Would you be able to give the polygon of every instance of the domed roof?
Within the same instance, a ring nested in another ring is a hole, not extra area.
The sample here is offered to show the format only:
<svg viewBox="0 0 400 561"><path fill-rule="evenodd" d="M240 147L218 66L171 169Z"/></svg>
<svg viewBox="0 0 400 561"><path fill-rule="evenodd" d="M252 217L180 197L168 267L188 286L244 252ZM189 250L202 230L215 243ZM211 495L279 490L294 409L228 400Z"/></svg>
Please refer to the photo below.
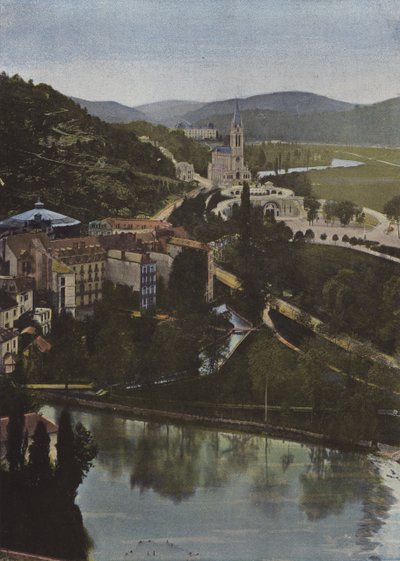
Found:
<svg viewBox="0 0 400 561"><path fill-rule="evenodd" d="M44 205L39 199L35 204L33 209L21 213L8 218L0 222L0 227L9 227L14 228L19 226L22 227L27 223L38 222L49 222L53 228L64 226L72 226L81 224L78 220L44 208Z"/></svg>

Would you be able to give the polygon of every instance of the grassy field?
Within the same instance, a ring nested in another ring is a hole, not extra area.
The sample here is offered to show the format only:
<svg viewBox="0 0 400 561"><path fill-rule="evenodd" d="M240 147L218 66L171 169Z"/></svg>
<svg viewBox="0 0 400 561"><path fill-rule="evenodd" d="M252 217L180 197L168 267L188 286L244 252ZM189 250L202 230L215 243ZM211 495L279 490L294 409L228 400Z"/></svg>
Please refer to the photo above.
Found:
<svg viewBox="0 0 400 561"><path fill-rule="evenodd" d="M386 201L400 194L400 149L349 146L351 147L337 146L334 150L334 158L351 159L363 161L365 165L351 168L335 168L319 171L310 171L309 176L312 182L314 192L318 198L338 200L351 200L357 204L381 211Z"/></svg>

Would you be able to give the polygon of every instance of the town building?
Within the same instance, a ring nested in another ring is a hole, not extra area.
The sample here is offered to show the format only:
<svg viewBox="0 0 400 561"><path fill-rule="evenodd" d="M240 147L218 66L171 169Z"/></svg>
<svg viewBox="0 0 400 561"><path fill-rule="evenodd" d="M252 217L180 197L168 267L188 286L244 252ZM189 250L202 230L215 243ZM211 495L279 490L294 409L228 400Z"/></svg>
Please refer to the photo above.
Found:
<svg viewBox="0 0 400 561"><path fill-rule="evenodd" d="M292 190L285 188L275 187L271 181L264 184L250 185L250 201L252 206L262 208L263 214L277 220L288 218L306 218L306 212L304 208L304 198L300 196L296 196ZM226 220L232 216L233 209L241 204L242 185L235 185L221 190L221 195L226 199L222 201L211 211Z"/></svg>
<svg viewBox="0 0 400 561"><path fill-rule="evenodd" d="M2 269L4 274L15 277L20 277L33 279L36 290L44 290L51 289L51 262L52 258L48 252L48 248L50 240L46 234L41 232L35 233L25 233L10 235L0 239Z"/></svg>
<svg viewBox="0 0 400 561"><path fill-rule="evenodd" d="M251 174L244 161L244 131L238 103L236 100L236 105L230 129L230 145L215 148L212 153L212 160L208 167L208 177L214 185L232 185L234 182L251 181Z"/></svg>
<svg viewBox="0 0 400 561"><path fill-rule="evenodd" d="M1 327L0 328L0 374L11 374L15 369L16 361L18 353L18 339L19 335L17 330Z"/></svg>
<svg viewBox="0 0 400 561"><path fill-rule="evenodd" d="M14 328L14 324L19 318L19 307L17 301L7 293L4 289L0 289L0 327L7 329Z"/></svg>
<svg viewBox="0 0 400 561"><path fill-rule="evenodd" d="M131 233L142 234L146 232L151 233L160 229L164 229L173 226L169 223L161 220L151 219L110 217L104 219L96 220L89 222L88 232L90 236L105 236L123 233Z"/></svg>
<svg viewBox="0 0 400 561"><path fill-rule="evenodd" d="M129 252L118 250L109 250L107 254L106 271L107 279L116 284L128 286L135 292L139 293L139 305L141 310L153 309L156 305L157 281L157 264L147 253L133 252Z"/></svg>
<svg viewBox="0 0 400 561"><path fill-rule="evenodd" d="M194 180L194 173L195 173L193 165L187 162L178 162L175 164L176 170L176 175L177 179L181 181L190 182Z"/></svg>
<svg viewBox="0 0 400 561"><path fill-rule="evenodd" d="M51 332L52 318L52 308L45 308L39 307L34 309L34 312L32 318L35 323L39 326L43 335L47 335Z"/></svg>
<svg viewBox="0 0 400 561"><path fill-rule="evenodd" d="M50 210L44 208L44 204L39 200L35 203L34 208L19 214L12 216L0 221L0 234L6 232L44 232L51 238L58 238L68 236L75 236L80 234L80 221Z"/></svg>
<svg viewBox="0 0 400 561"><path fill-rule="evenodd" d="M76 277L75 272L61 261L53 258L51 263L52 269L52 281L51 285L52 299L52 304L54 309L58 314L69 313L75 317L76 307Z"/></svg>
<svg viewBox="0 0 400 561"><path fill-rule="evenodd" d="M202 125L196 126L191 123L187 121L181 121L176 125L175 129L183 131L186 137L197 140L213 140L217 139L218 134L217 130L211 122L206 125Z"/></svg>
<svg viewBox="0 0 400 561"><path fill-rule="evenodd" d="M73 271L54 257L51 253L50 240L46 234L42 232L36 233L27 233L10 235L0 239L0 263L2 271L6 276L21 277L33 283L33 289L45 298L51 296L52 304L57 313L67 312L75 314L75 275Z"/></svg>
<svg viewBox="0 0 400 561"><path fill-rule="evenodd" d="M32 311L34 305L33 301L34 285L33 279L31 279L24 277L0 276L0 291L3 290L13 298L15 299L19 308L18 316L20 317Z"/></svg>
<svg viewBox="0 0 400 561"><path fill-rule="evenodd" d="M60 283L58 292L62 301L66 302L67 292L72 293L72 283L67 287L67 273L73 273L74 277L75 291L75 303L77 308L89 306L102 298L102 293L103 283L105 279L105 271L106 253L95 236L88 236L76 238L68 238L50 241L50 252L60 264L54 266L53 271L60 274Z"/></svg>

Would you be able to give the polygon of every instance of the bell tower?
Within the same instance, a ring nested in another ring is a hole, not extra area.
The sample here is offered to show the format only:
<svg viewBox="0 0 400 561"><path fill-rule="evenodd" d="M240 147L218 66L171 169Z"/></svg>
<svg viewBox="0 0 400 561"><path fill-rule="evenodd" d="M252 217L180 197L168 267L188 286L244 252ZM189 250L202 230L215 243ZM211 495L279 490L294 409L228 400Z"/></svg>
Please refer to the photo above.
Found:
<svg viewBox="0 0 400 561"><path fill-rule="evenodd" d="M230 135L230 142L232 161L232 170L234 173L236 179L242 179L242 175L244 162L243 160L244 154L244 139L242 123L239 107L238 100L236 100L235 110L231 124Z"/></svg>

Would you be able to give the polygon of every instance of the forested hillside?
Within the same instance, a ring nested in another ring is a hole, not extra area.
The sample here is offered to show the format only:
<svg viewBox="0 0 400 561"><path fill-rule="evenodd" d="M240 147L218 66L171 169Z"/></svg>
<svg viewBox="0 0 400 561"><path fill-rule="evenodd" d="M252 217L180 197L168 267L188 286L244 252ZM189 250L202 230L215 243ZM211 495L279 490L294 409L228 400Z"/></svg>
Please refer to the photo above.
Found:
<svg viewBox="0 0 400 561"><path fill-rule="evenodd" d="M364 145L400 146L400 97L385 101L368 106L356 107L351 110L332 112L307 113L298 115L264 109L242 110L242 115L247 140L280 140L292 142L313 142ZM224 115L209 114L199 121L203 125L211 120L222 134L228 130L232 116L231 112Z"/></svg>
<svg viewBox="0 0 400 561"><path fill-rule="evenodd" d="M90 115L73 101L45 84L34 85L32 81L26 82L18 76L8 77L4 72L0 77L0 99L2 108L0 119L1 150L0 163L0 212L3 217L30 207L39 195L47 207L85 221L97 217L116 214L124 216L134 215L139 212L153 213L172 192L179 192L185 187L176 181L174 166L157 148L140 142L132 131L116 128Z"/></svg>
<svg viewBox="0 0 400 561"><path fill-rule="evenodd" d="M182 130L170 130L166 127L161 125L156 125L143 121L138 121L127 124L116 125L120 129L133 132L138 136L147 136L152 140L158 142L173 153L177 161L187 161L193 163L196 171L202 175L207 175L207 166L210 159L210 151L208 147L194 140L187 138L184 134Z"/></svg>

